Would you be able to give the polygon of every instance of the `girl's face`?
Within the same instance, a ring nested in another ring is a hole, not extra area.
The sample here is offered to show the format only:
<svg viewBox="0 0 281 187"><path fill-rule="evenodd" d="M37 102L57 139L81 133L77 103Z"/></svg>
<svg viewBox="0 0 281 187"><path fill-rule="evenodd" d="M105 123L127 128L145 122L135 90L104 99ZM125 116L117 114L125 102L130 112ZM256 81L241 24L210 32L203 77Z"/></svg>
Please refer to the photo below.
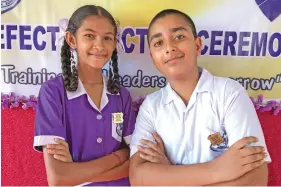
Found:
<svg viewBox="0 0 281 187"><path fill-rule="evenodd" d="M80 64L84 64L89 66L95 69L102 69L107 62L109 61L116 46L116 43L114 27L109 21L107 17L96 15L92 16L88 16L84 19L76 33L74 37L69 31L66 35L66 39L71 48L77 50L78 61Z"/></svg>
<svg viewBox="0 0 281 187"><path fill-rule="evenodd" d="M149 41L150 53L155 65L159 71L163 74L169 79L180 79L186 76L193 71L197 69L197 56L199 56L201 51L201 42L200 38L194 38L191 28L189 24L182 16L175 14L171 14L158 19L152 25L149 32Z"/></svg>

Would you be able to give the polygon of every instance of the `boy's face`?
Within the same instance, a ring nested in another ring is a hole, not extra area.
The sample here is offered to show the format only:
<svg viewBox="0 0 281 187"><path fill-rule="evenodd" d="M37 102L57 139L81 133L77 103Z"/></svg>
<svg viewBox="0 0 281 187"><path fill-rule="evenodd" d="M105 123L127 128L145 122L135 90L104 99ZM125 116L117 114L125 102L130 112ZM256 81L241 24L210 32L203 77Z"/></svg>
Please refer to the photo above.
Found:
<svg viewBox="0 0 281 187"><path fill-rule="evenodd" d="M149 38L150 54L152 58L157 69L168 79L180 79L184 78L193 71L197 69L197 56L199 56L201 52L201 42L200 38L194 38L191 28L187 21L180 15L176 14L171 14L158 19L154 22L151 27L149 33Z"/></svg>

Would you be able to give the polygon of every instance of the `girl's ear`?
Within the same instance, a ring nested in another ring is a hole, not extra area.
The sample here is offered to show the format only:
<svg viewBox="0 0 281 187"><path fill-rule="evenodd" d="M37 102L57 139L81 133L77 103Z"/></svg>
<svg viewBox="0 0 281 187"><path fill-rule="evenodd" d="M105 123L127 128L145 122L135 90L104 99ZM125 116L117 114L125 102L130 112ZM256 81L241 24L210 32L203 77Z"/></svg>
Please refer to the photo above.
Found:
<svg viewBox="0 0 281 187"><path fill-rule="evenodd" d="M74 49L78 48L76 47L77 43L76 45L76 40L73 34L68 31L67 31L65 35L65 39L68 44L70 47L70 48Z"/></svg>

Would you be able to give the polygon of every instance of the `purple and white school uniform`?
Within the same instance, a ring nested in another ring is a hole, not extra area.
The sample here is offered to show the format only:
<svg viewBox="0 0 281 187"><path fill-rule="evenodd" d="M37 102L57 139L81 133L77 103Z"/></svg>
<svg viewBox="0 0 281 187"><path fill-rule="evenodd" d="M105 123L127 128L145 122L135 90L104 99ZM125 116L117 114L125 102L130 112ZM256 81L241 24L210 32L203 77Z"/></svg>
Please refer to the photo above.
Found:
<svg viewBox="0 0 281 187"><path fill-rule="evenodd" d="M36 112L35 128L34 147L37 151L42 151L42 146L49 144L54 144L54 138L60 138L65 140L69 145L70 152L74 162L81 162L93 160L107 155L118 150L120 147L122 140L129 145L130 143L135 124L135 113L132 109L132 102L129 91L121 87L120 92L116 94L112 94L108 92L105 77L104 80L104 86L99 110L85 90L81 81L79 79L78 88L75 92L69 92L64 88L63 77L59 76L42 84L39 95L38 104ZM129 186L129 179L125 178L116 181L93 183L87 183L87 185L102 186ZM115 117L122 117L123 114L123 123L117 123Z"/></svg>

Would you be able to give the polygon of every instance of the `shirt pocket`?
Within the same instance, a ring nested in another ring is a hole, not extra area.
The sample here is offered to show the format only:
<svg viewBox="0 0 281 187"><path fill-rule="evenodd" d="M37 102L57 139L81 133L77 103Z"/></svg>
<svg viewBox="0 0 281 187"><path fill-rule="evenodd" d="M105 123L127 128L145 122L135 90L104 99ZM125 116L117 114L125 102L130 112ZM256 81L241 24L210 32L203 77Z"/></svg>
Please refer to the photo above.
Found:
<svg viewBox="0 0 281 187"><path fill-rule="evenodd" d="M112 137L118 141L120 142L122 141L123 133L123 123L119 123L117 124L112 121Z"/></svg>
<svg viewBox="0 0 281 187"><path fill-rule="evenodd" d="M212 125L210 124L206 126L207 130L208 132L209 130L208 140L209 146L209 150L212 157L215 158L221 155L226 151L227 151L229 147L228 138L228 134L227 134L224 126L222 125Z"/></svg>
<svg viewBox="0 0 281 187"><path fill-rule="evenodd" d="M114 112L113 114L112 112L112 116L111 123L112 125L111 129L112 133L112 137L116 140L120 142L122 142L123 132L123 128L124 120L123 113L121 112Z"/></svg>

